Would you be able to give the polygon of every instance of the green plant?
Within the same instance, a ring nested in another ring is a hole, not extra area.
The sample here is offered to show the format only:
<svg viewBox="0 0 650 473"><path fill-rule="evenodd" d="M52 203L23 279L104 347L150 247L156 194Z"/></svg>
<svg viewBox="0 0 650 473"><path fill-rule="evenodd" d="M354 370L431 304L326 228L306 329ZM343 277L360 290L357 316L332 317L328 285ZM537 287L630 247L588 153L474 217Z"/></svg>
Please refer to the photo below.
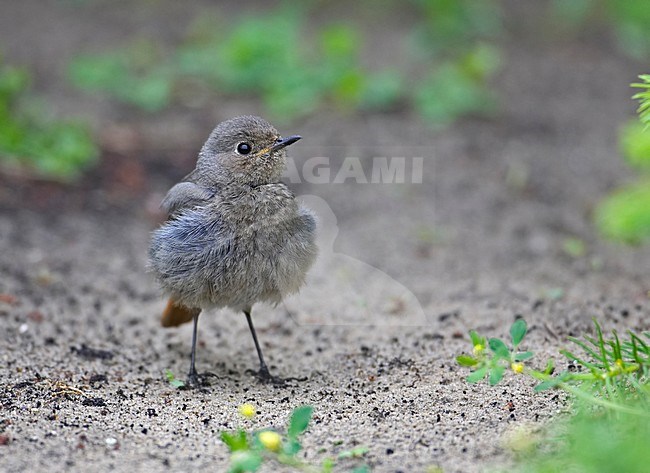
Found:
<svg viewBox="0 0 650 473"><path fill-rule="evenodd" d="M595 213L595 221L601 233L612 240L629 244L639 244L647 241L650 237L650 180L646 179L626 186L613 192L600 202Z"/></svg>
<svg viewBox="0 0 650 473"><path fill-rule="evenodd" d="M650 3L642 1L626 0L552 0L551 5L551 17L555 27L559 23L569 27L575 31L579 31L588 26L604 27L612 31L620 49L624 54L639 60L646 60L650 55L650 37L647 33L647 26L650 21Z"/></svg>
<svg viewBox="0 0 650 473"><path fill-rule="evenodd" d="M306 431L309 426L313 411L312 406L299 406L292 412L286 430L286 434L282 435L274 430L266 429L259 430L249 433L242 429L231 432L221 432L221 439L226 445L231 453L229 473L256 472L264 462L275 462L289 466L300 471L330 473L337 462L345 459L362 457L368 450L362 447L339 453L337 457L325 459L319 467L313 466L300 460L297 455L301 450L300 436ZM240 412L247 419L252 418L254 409L248 405L240 406ZM351 470L355 473L369 472L368 466L362 465Z"/></svg>
<svg viewBox="0 0 650 473"><path fill-rule="evenodd" d="M648 35L648 26L650 23L650 3L644 1L616 0L606 0L605 5L605 9L614 24L616 34L621 50L630 56L640 60L647 59L650 55L650 35Z"/></svg>
<svg viewBox="0 0 650 473"><path fill-rule="evenodd" d="M488 341L472 330L470 336L474 348L472 355L462 355L456 358L461 365L470 367L474 370L467 378L469 382L477 382L489 375L490 385L501 381L508 367L516 374L528 375L539 382L534 390L561 389L570 394L574 410L573 414L551 423L546 429L545 435L536 437L523 429L508 438L506 445L511 447L516 455L515 465L507 470L538 473L568 470L589 473L603 473L615 471L636 472L646 471L648 458L646 445L650 430L650 333L638 334L629 331L624 339L614 330L609 338L604 335L599 324L594 320L595 336L569 337L569 341L581 351L565 350L559 351L574 368L555 374L553 362L549 361L543 371L535 370L524 362L533 356L531 352L517 353L517 348L523 341L528 327L523 320L517 320L510 329L512 349L499 339L493 338Z"/></svg>
<svg viewBox="0 0 650 473"><path fill-rule="evenodd" d="M637 111L641 122L647 125L650 124L650 74L643 74L639 76L641 82L632 84L632 87L643 89L632 97L632 98L639 101L639 107Z"/></svg>
<svg viewBox="0 0 650 473"><path fill-rule="evenodd" d="M489 375L490 385L498 384L509 367L515 374L528 376L539 381L534 390L562 389L569 394L574 410L572 415L552 422L541 436L535 436L523 429L508 437L505 443L515 452L515 463L508 471L543 473L559 471L579 471L585 473L606 473L614 471L641 472L647 469L648 455L646 445L650 430L650 333L637 334L629 330L624 339L614 330L610 337L605 337L599 324L594 320L596 335L569 339L580 351L561 350L560 352L574 367L554 374L554 362L548 361L543 372L532 368L525 362L533 356L531 352L517 352L517 347L522 343L527 331L526 321L518 320L510 328L511 349L502 340L493 338L488 341L473 331L469 332L473 347L473 355L461 355L456 358L461 365L470 367L473 371L466 379L474 384Z"/></svg>
<svg viewBox="0 0 650 473"><path fill-rule="evenodd" d="M162 61L162 54L153 43L146 41L138 41L125 48L101 55L84 55L73 59L68 68L68 74L73 85L90 92L103 92L113 96L121 101L138 107L149 112L158 111L170 105L174 81L174 75L171 67Z"/></svg>
<svg viewBox="0 0 650 473"><path fill-rule="evenodd" d="M423 80L417 88L414 97L414 106L429 123L440 125L446 125L465 115L486 115L491 113L495 110L497 101L493 91L488 85L488 79L498 70L499 58L498 50L488 45L479 45L474 49L460 57L446 62L434 69L428 77Z"/></svg>
<svg viewBox="0 0 650 473"><path fill-rule="evenodd" d="M601 233L605 236L616 241L631 244L637 244L642 243L650 239L650 179L647 175L638 181L627 185L615 191L601 201L595 210L595 221ZM636 170L647 173L650 169L650 129L648 125L650 121L650 75L641 75L641 83L632 84L632 86L644 89L632 97L640 102L638 110L640 120L645 123L631 122L624 126L621 131L619 141L622 154L629 165Z"/></svg>
<svg viewBox="0 0 650 473"><path fill-rule="evenodd" d="M650 416L650 386L647 381L650 370L650 333L638 335L629 330L627 340L622 340L614 330L610 339L605 338L598 322L594 320L597 337L584 335L582 339L569 336L569 340L584 352L578 355L568 350L559 351L568 361L577 365L579 370L567 370L554 374L554 363L550 359L543 371L536 370L523 363L534 355L531 351L518 352L517 348L522 343L527 331L527 323L521 318L512 325L510 330L512 348L499 338L491 338L488 342L474 331L469 332L474 348L473 355L461 355L457 357L457 362L463 366L471 367L473 371L467 378L468 382L474 383L488 377L491 385L499 383L509 367L514 373L527 375L539 381L534 391L541 391L552 388L562 389L591 404L636 414ZM645 410L631 409L626 406L627 401L641 401Z"/></svg>
<svg viewBox="0 0 650 473"><path fill-rule="evenodd" d="M369 72L359 65L360 46L362 39L356 29L342 24L329 24L314 32L313 40L306 40L303 28L306 19L302 9L280 8L262 15L245 16L231 26L207 29L198 24L192 29L187 41L170 54L164 55L150 42L140 41L121 49L101 55L79 57L70 63L69 75L73 84L88 91L104 93L150 112L157 111L170 105L175 90L180 91L198 81L219 92L229 95L250 95L260 98L274 121L286 121L309 114L330 101L342 108L386 109L393 105L402 95L401 75L394 71Z"/></svg>
<svg viewBox="0 0 650 473"><path fill-rule="evenodd" d="M26 70L11 66L0 62L0 158L7 166L24 166L45 177L66 180L71 180L79 176L83 169L91 165L97 157L98 151L90 136L88 129L80 123L48 119L42 106L38 104L30 88L30 75Z"/></svg>
<svg viewBox="0 0 650 473"><path fill-rule="evenodd" d="M372 73L361 69L358 60L362 38L356 29L343 24L330 24L314 32L314 41L305 41L303 27L305 20L304 11L284 8L264 15L244 17L222 37L217 33L200 36L179 49L177 62L180 73L200 78L217 89L232 94L248 93L260 97L271 115L285 121L311 113L328 101L345 108L378 108L389 107L398 100L401 92L401 79L397 73L390 71ZM274 34L268 34L270 25Z"/></svg>
<svg viewBox="0 0 650 473"><path fill-rule="evenodd" d="M619 135L619 145L620 151L629 166L638 171L650 171L650 131L647 125L641 123L635 120L629 122L621 128Z"/></svg>
<svg viewBox="0 0 650 473"><path fill-rule="evenodd" d="M583 403L576 403L577 413L567 418L557 420L549 425L537 436L521 431L517 433L517 439L506 443L506 447L511 447L515 454L514 464L504 471L527 473L547 473L563 471L575 471L583 473L609 473L614 472L641 473L647 471L648 459L647 440L650 436L650 423L646 417L623 413L595 412Z"/></svg>
<svg viewBox="0 0 650 473"><path fill-rule="evenodd" d="M413 31L417 54L428 60L434 59L434 66L419 80L414 92L410 97L414 107L427 122L436 126L445 126L465 115L490 115L496 108L496 97L488 82L500 66L500 52L491 41L502 31L500 2L493 0L412 0L422 18Z"/></svg>
<svg viewBox="0 0 650 473"><path fill-rule="evenodd" d="M166 370L165 375L166 378L169 384L175 388L179 389L183 388L187 387L186 386L185 382L181 380L176 378L174 374L171 370Z"/></svg>
<svg viewBox="0 0 650 473"><path fill-rule="evenodd" d="M490 385L495 385L500 382L509 366L515 372L520 373L523 368L522 362L532 357L533 353L529 351L518 353L517 348L525 336L527 328L526 323L523 319L519 319L512 326L510 330L512 349L508 348L505 342L496 338L486 339L473 330L469 332L473 347L473 355L461 355L456 358L459 364L473 368L473 372L468 376L467 381L474 384L488 376Z"/></svg>
<svg viewBox="0 0 650 473"><path fill-rule="evenodd" d="M421 19L414 31L416 43L426 55L436 57L454 57L464 54L468 49L472 49L477 43L499 35L502 29L500 1L495 0L412 0L413 5L418 9Z"/></svg>
<svg viewBox="0 0 650 473"><path fill-rule="evenodd" d="M260 100L273 121L285 123L332 105L343 111L386 111L408 102L429 122L438 125L446 125L466 114L488 114L495 110L496 98L487 83L499 66L499 53L496 47L485 42L500 31L500 9L497 0L413 0L412 4L420 15L417 31L419 50L398 66L394 65L382 70L372 70L362 65L363 30L350 23L332 23L307 31L307 7L285 6L257 15L246 15L228 24L220 18L201 19L191 28L186 41L167 55L150 42L140 41L125 48L101 55L79 57L70 64L69 75L74 85L88 91L104 93L150 112L168 107L176 96L188 98L197 85L230 96L252 96ZM428 62L435 57L435 68L422 68L422 58ZM417 86L408 88L404 79L407 75Z"/></svg>

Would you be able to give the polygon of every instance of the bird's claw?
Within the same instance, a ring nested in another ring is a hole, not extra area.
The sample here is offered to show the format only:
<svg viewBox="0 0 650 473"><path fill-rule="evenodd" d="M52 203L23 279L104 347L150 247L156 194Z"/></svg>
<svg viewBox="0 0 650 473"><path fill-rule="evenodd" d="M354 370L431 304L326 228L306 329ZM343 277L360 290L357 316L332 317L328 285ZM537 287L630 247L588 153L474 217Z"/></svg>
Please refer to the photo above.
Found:
<svg viewBox="0 0 650 473"><path fill-rule="evenodd" d="M190 388L198 388L203 387L210 386L209 378L219 378L216 374L209 372L202 373L200 374L195 371L189 373L187 379L186 386Z"/></svg>
<svg viewBox="0 0 650 473"><path fill-rule="evenodd" d="M271 375L267 367L261 367L258 371L248 370L247 369L247 373L251 374L258 379L261 383L270 384L274 386L281 387L286 387L290 381L303 382L307 380L307 377L291 377L283 378Z"/></svg>

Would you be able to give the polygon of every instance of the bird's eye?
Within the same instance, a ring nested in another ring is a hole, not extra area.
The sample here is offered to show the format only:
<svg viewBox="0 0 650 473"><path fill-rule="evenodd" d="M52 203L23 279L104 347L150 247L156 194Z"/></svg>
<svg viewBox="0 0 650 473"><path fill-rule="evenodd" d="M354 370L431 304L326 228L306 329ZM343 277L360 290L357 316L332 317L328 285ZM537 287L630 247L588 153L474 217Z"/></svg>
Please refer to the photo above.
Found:
<svg viewBox="0 0 650 473"><path fill-rule="evenodd" d="M243 155L247 155L248 154L252 151L252 145L246 142L242 142L237 145L236 150L239 154Z"/></svg>

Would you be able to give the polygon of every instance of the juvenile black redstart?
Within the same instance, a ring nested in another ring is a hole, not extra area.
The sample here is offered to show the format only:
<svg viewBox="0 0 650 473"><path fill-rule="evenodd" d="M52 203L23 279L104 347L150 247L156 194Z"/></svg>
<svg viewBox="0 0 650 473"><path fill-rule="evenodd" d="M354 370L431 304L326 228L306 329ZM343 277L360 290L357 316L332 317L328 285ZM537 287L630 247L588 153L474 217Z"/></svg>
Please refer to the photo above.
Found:
<svg viewBox="0 0 650 473"><path fill-rule="evenodd" d="M280 181L286 162L286 147L300 140L300 136L281 137L276 129L263 119L255 116L240 116L221 123L214 129L200 151L195 169L168 192L161 205L170 218L153 232L149 252L149 267L170 299L160 321L165 328L193 321L193 332L189 384L196 384L200 381L195 366L198 319L202 310L223 307L229 307L245 314L260 361L259 378L265 381L276 381L265 363L251 318L251 307L257 302L279 303L285 295L296 292L304 282L306 273L316 258L317 250L315 239L316 222L312 211L298 204L289 188Z"/></svg>

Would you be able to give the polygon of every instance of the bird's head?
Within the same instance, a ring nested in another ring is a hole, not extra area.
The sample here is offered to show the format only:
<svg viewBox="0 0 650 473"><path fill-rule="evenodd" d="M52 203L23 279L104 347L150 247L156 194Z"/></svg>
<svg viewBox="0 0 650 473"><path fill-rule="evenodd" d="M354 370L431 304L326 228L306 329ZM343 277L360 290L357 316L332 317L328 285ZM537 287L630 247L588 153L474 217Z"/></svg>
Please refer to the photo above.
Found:
<svg viewBox="0 0 650 473"><path fill-rule="evenodd" d="M197 166L201 180L205 179L212 182L204 182L210 185L220 185L232 183L255 186L279 181L286 165L286 147L301 139L297 134L284 138L279 133L272 125L262 118L254 116L239 116L223 122L217 125L204 145L199 155Z"/></svg>

